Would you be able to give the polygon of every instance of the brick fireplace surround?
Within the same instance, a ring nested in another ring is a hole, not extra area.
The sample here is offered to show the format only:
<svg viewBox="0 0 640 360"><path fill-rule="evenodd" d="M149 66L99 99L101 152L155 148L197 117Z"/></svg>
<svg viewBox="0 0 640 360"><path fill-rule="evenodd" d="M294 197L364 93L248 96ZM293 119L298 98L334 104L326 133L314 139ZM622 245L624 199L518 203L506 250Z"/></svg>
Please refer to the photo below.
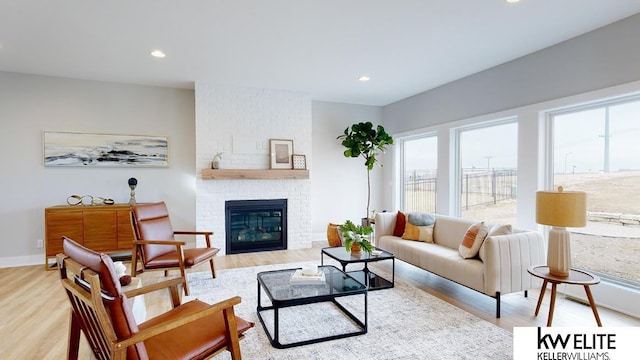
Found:
<svg viewBox="0 0 640 360"><path fill-rule="evenodd" d="M202 180L201 169L210 168L211 159L218 152L223 152L221 167L228 169L269 169L269 139L294 139L294 153L306 155L307 167L311 165L311 100L309 95L290 91L220 86L207 83L196 83L195 89L196 107L196 223L197 229L214 231L211 245L221 249L220 255L225 254L225 200L236 200L288 199L288 249L311 248L311 179L242 179ZM205 240L198 239L198 245Z"/></svg>

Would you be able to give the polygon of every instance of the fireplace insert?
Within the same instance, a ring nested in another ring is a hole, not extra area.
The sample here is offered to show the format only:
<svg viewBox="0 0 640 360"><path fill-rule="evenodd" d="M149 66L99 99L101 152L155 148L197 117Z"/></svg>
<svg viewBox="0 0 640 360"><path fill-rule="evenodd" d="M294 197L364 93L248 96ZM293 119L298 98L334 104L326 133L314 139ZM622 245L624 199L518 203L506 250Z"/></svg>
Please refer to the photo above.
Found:
<svg viewBox="0 0 640 360"><path fill-rule="evenodd" d="M282 250L287 248L287 199L269 199L267 200L234 200L225 202L226 253L231 254L263 251Z"/></svg>

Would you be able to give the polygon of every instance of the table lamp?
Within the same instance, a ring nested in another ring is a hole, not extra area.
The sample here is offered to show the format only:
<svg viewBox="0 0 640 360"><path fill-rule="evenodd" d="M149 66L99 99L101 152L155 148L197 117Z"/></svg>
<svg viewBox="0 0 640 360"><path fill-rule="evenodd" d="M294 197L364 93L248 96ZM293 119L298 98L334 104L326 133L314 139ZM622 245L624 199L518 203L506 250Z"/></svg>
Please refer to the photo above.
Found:
<svg viewBox="0 0 640 360"><path fill-rule="evenodd" d="M564 277L568 277L571 267L570 238L570 234L565 227L582 227L586 226L586 193L577 191L563 191L563 187L558 187L558 191L538 191L536 194L536 222L540 224L553 226L549 233L548 244L547 264L550 274L555 276Z"/></svg>

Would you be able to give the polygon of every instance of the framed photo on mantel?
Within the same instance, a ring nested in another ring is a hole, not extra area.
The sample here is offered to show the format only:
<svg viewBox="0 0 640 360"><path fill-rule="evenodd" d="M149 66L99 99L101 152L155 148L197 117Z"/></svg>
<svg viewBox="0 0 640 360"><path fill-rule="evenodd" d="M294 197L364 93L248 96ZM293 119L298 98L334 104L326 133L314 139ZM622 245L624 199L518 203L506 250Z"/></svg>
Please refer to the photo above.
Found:
<svg viewBox="0 0 640 360"><path fill-rule="evenodd" d="M293 140L277 139L270 139L270 165L271 169L292 169Z"/></svg>
<svg viewBox="0 0 640 360"><path fill-rule="evenodd" d="M292 155L293 169L300 170L305 170L306 168L306 156L301 154L294 154Z"/></svg>

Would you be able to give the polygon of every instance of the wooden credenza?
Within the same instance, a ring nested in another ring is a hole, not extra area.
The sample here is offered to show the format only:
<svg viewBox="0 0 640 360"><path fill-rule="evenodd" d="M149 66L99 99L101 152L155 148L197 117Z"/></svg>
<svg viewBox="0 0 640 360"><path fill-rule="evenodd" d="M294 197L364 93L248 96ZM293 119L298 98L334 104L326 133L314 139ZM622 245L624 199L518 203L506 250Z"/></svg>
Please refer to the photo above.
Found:
<svg viewBox="0 0 640 360"><path fill-rule="evenodd" d="M134 238L131 222L131 207L127 204L117 204L113 205L79 205L75 206L63 205L45 208L45 267L49 270L49 260L63 251L62 244L62 237L65 236L93 250L106 253L123 252L131 252Z"/></svg>

